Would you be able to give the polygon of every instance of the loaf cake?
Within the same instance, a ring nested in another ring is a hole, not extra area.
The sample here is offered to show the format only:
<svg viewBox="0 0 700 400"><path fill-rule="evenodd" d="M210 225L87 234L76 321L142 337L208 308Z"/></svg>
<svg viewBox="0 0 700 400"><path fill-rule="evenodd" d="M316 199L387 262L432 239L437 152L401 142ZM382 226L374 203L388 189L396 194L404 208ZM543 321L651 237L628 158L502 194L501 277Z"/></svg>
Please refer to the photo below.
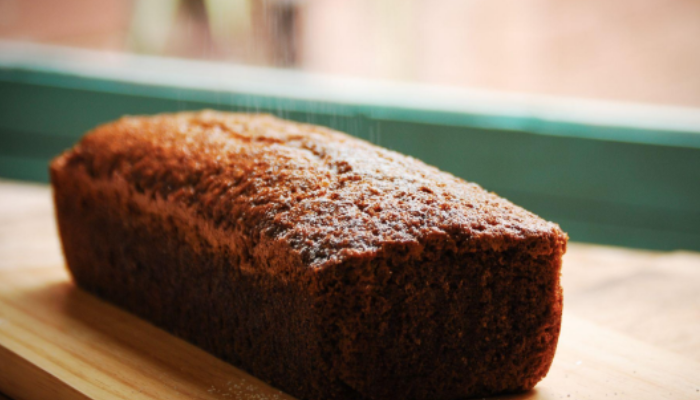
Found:
<svg viewBox="0 0 700 400"><path fill-rule="evenodd" d="M203 112L125 118L92 130L73 148L52 161L50 169L59 229L67 265L77 286L140 316L294 396L305 399L453 399L529 390L546 375L555 353L562 315L561 262L568 238L560 228L494 194L419 161L323 127L286 121L268 115Z"/></svg>

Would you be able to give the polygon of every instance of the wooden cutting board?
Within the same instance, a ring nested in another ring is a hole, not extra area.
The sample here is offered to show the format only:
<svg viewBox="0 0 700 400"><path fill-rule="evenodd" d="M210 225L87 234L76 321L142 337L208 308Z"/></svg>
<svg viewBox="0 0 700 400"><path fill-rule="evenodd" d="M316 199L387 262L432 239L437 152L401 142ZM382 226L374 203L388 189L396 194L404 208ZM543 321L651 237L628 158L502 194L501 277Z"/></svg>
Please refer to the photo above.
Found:
<svg viewBox="0 0 700 400"><path fill-rule="evenodd" d="M157 328L76 288L62 266L42 268L15 268L0 271L0 391L18 399L292 399L286 395L236 368ZM569 314L565 314L562 335L555 360L548 376L532 392L506 397L510 399L600 399L608 398L659 399L700 399L700 363L611 331Z"/></svg>

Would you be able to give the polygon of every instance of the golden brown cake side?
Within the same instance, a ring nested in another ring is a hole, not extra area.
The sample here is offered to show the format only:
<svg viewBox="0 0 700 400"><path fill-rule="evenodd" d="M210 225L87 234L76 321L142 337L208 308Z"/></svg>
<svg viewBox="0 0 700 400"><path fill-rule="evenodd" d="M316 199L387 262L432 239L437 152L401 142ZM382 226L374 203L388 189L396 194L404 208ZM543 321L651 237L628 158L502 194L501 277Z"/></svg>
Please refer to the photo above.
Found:
<svg viewBox="0 0 700 400"><path fill-rule="evenodd" d="M51 169L60 232L69 268L79 285L156 323L286 391L302 398L366 398L447 399L530 389L546 374L555 351L561 318L559 275L567 237L558 227L478 187L412 159L328 129L284 121L268 116L206 112L123 119L90 132L74 149L55 160Z"/></svg>

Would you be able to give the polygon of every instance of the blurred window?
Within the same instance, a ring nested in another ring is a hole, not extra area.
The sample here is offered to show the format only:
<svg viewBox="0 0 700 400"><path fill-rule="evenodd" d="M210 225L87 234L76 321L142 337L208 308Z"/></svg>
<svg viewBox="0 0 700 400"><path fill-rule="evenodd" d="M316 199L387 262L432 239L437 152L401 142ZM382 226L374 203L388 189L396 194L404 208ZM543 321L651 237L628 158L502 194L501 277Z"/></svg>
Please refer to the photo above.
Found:
<svg viewBox="0 0 700 400"><path fill-rule="evenodd" d="M605 1L601 0L412 0L267 0L138 0L131 2L119 0L0 0L0 39L25 40L51 44L289 68L333 74L515 92L691 106L700 106L700 2L692 0Z"/></svg>

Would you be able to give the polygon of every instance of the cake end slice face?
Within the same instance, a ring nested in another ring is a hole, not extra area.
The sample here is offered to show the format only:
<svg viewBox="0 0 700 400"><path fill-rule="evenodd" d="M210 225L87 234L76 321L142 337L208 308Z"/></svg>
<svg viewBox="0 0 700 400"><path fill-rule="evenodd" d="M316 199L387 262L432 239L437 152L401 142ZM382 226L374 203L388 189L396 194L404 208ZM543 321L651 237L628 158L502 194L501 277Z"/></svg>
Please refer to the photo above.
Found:
<svg viewBox="0 0 700 400"><path fill-rule="evenodd" d="M414 159L322 127L291 122L264 115L203 112L124 118L91 131L77 146L52 162L51 176L59 230L68 267L78 286L138 315L300 399L454 399L530 390L547 373L556 349L562 316L561 263L568 237L560 228L492 193Z"/></svg>
<svg viewBox="0 0 700 400"><path fill-rule="evenodd" d="M455 245L452 238L436 236L416 249L413 244L402 243L387 247L380 257L368 259L358 257L319 273L320 291L316 298L316 317L323 333L325 354L338 376L355 390L371 399L451 399L519 392L531 389L547 374L556 350L562 318L562 290L560 284L561 259L566 247L566 236L554 227L549 231L533 232L532 236L512 241L506 246L502 244L513 239L498 236L470 245Z"/></svg>

